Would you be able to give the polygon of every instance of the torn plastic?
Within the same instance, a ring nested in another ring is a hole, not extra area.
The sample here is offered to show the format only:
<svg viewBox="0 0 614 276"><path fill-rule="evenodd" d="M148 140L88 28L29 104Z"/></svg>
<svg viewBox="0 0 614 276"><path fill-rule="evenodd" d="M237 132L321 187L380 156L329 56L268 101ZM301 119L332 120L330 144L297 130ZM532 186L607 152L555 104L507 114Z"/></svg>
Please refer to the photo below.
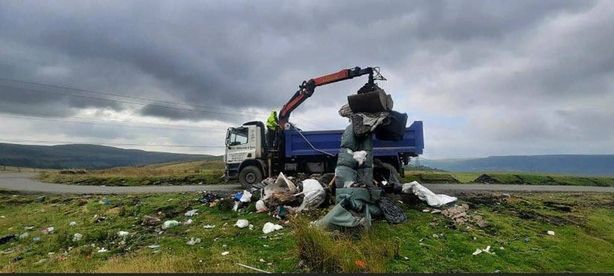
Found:
<svg viewBox="0 0 614 276"><path fill-rule="evenodd" d="M280 230L284 227L278 224L274 224L270 222L266 222L268 223L265 223L262 230L264 234L268 234L274 231Z"/></svg>
<svg viewBox="0 0 614 276"><path fill-rule="evenodd" d="M457 198L449 196L442 194L436 194L431 191L417 182L418 181L414 181L410 183L403 184L402 189L402 193L412 193L417 196L421 201L426 201L429 206L437 207L441 207L457 200Z"/></svg>
<svg viewBox="0 0 614 276"><path fill-rule="evenodd" d="M244 228L249 226L249 221L245 219L241 219L237 220L237 221L234 226L238 227L239 228Z"/></svg>
<svg viewBox="0 0 614 276"><path fill-rule="evenodd" d="M188 211L183 215L190 217L194 216L198 214L198 210L197 209L193 209Z"/></svg>
<svg viewBox="0 0 614 276"><path fill-rule="evenodd" d="M162 229L168 229L179 225L179 222L175 220L168 220L164 222L162 226Z"/></svg>
<svg viewBox="0 0 614 276"><path fill-rule="evenodd" d="M306 179L302 182L303 190L300 194L304 194L303 200L301 204L298 208L298 212L305 210L316 208L321 205L324 201L326 197L326 192L318 180L312 179Z"/></svg>

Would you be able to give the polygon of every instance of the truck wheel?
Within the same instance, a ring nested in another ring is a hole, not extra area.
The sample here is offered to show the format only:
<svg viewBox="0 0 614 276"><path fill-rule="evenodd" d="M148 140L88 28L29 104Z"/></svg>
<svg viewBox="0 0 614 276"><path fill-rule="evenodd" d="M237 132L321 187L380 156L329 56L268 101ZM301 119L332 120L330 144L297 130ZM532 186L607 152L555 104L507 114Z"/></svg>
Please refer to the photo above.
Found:
<svg viewBox="0 0 614 276"><path fill-rule="evenodd" d="M240 171L239 176L239 181L244 188L248 188L252 185L258 183L262 181L262 173L258 167L254 166L246 166Z"/></svg>

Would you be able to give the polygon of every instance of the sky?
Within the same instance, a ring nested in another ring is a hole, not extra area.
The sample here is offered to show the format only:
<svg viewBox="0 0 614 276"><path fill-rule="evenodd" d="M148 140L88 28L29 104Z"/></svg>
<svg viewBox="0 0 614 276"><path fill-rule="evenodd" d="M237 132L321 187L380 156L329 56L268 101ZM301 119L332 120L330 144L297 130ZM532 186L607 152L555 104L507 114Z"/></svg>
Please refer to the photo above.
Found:
<svg viewBox="0 0 614 276"><path fill-rule="evenodd" d="M378 83L394 100L394 109L408 114L410 121L424 121L425 158L459 158L506 155L559 154L563 153L614 154L614 1L602 1L300 1L50 1L0 0L0 142L35 144L91 143L158 151L223 154L225 129L252 120L264 121L271 110L279 110L305 80L346 68L378 66L386 80ZM317 88L315 94L292 114L291 121L304 130L342 129L349 123L336 112L365 82L367 78L358 78Z"/></svg>

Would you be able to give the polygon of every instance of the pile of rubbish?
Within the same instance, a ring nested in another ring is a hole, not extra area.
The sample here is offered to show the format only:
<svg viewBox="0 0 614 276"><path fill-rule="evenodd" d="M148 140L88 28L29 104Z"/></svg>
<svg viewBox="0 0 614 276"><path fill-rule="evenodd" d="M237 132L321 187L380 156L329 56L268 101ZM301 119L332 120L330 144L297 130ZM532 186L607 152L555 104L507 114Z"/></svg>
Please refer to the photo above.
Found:
<svg viewBox="0 0 614 276"><path fill-rule="evenodd" d="M393 225L408 220L393 194L406 194L425 202L430 206L440 208L456 201L455 197L435 194L417 182L402 184L400 176L394 166L373 158L373 136L380 140L397 141L403 139L407 121L407 114L394 111L392 97L374 83L367 83L356 94L348 96L348 103L341 107L338 114L349 119L349 124L343 133L334 174L291 177L280 172L276 178L270 177L253 185L249 189L224 197L214 193L204 192L199 200L202 204L239 211L246 209L253 201L256 212L267 212L277 219L286 220L291 216L305 211L335 205L323 216L311 224L323 229L349 228L358 227L366 229L371 227L373 219L383 218ZM253 227L247 220L240 220L234 225L240 228ZM263 232L276 231L281 225L265 225Z"/></svg>
<svg viewBox="0 0 614 276"><path fill-rule="evenodd" d="M355 227L370 228L373 219L384 218L390 223L400 223L408 219L398 204L398 200L392 198L392 194L411 194L435 207L441 207L455 201L454 197L435 194L416 182L402 184L399 175L394 166L373 158L373 136L380 140L397 141L403 139L407 121L407 114L394 111L392 97L374 83L367 83L356 94L348 96L348 103L341 107L338 114L349 119L349 123L342 135L340 149L334 174L317 175L296 178L287 176L282 172L275 178L268 178L246 190L233 195L233 210L237 211L248 206L254 196L256 212L267 212L274 217L285 221L288 216L308 210L334 205L328 213L313 223L317 227L328 229ZM214 206L224 201L213 194L204 194L200 202ZM237 227L247 227L246 223L241 222Z"/></svg>

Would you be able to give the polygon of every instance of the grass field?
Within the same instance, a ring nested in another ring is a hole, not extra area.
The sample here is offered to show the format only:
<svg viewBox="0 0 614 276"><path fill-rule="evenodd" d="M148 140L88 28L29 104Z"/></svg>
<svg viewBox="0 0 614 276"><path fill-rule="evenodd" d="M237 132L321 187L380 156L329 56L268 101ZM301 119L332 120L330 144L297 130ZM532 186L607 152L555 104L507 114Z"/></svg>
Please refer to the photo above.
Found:
<svg viewBox="0 0 614 276"><path fill-rule="evenodd" d="M378 220L369 232L324 232L308 227L308 223L326 212L324 208L295 218L281 230L264 236L261 231L264 222L279 222L268 215L249 212L238 213L216 207L211 208L198 203L199 193L129 196L75 196L16 194L0 191L0 235L29 233L27 237L19 238L0 244L0 272L254 272L238 265L239 263L274 272L328 271L425 272L532 272L541 271L614 272L614 229L614 197L610 194L570 194L460 195L459 200L470 205L470 214L483 216L489 225L483 228L472 224L457 226L441 215L421 212L427 206L422 203L402 205L409 220L396 226ZM144 215L157 216L163 220L174 219L185 222L184 211L199 209L191 224L178 226L162 231L159 226L148 226L140 224ZM255 230L232 227L238 218L249 219ZM476 250L490 245L492 254L471 255ZM185 244L191 238L201 238L201 243L190 245ZM54 232L45 235L40 229L54 226ZM82 240L73 241L74 233L82 234ZM130 232L126 237L117 236L118 231ZM206 224L217 225L212 229L203 229ZM555 231L555 236L547 235L546 231ZM160 248L148 248L157 244ZM109 251L99 253L102 248Z"/></svg>
<svg viewBox="0 0 614 276"><path fill-rule="evenodd" d="M220 161L195 161L191 162L167 163L135 167L123 167L100 170L92 170L81 173L70 174L59 171L41 172L40 179L46 182L55 183L89 185L126 186L153 185L211 184L221 183L222 179L224 164Z"/></svg>
<svg viewBox="0 0 614 276"><path fill-rule="evenodd" d="M61 171L42 171L39 178L44 182L56 183L90 185L125 186L152 185L213 184L223 183L221 176L223 175L224 165L223 161L194 161L192 162L168 163L134 167L124 167L101 170L91 170L84 173L68 174ZM532 185L569 185L592 186L609 186L614 187L614 177L586 177L561 175L499 172L476 173L472 172L451 172L406 170L404 181L408 182L415 181L422 183L474 183L483 174L487 174L491 183L521 184Z"/></svg>

